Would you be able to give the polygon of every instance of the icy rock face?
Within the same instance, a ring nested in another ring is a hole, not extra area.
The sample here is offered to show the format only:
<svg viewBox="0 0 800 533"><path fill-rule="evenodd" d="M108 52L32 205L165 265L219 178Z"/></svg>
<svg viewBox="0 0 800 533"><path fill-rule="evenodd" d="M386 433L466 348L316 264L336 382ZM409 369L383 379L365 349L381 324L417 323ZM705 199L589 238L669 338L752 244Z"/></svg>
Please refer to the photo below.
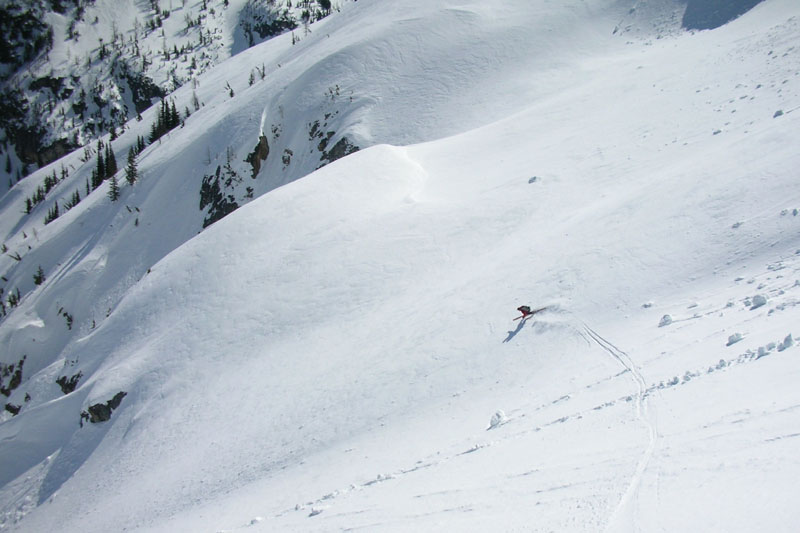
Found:
<svg viewBox="0 0 800 533"><path fill-rule="evenodd" d="M661 319L659 323L659 327L664 327L670 325L673 321L673 320L671 316L672 315L666 314Z"/></svg>

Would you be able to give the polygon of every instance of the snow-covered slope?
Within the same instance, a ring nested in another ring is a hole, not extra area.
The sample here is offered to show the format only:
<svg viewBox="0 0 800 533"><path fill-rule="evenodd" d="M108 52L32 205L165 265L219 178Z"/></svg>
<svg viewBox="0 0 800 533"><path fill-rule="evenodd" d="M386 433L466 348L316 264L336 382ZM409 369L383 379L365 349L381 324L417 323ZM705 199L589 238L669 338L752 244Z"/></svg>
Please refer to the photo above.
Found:
<svg viewBox="0 0 800 533"><path fill-rule="evenodd" d="M289 34L240 53L175 95L181 109L196 90L206 106L139 155L141 179L113 203L105 195L107 182L63 216L42 227L46 204L27 217L14 216L32 186L23 181L2 199L6 295L20 287L21 301L0 323L6 365L23 361L20 384L7 399L21 411L0 424L2 526L11 530L293 531L326 530L659 530L790 531L798 518L791 493L798 470L798 360L794 341L800 297L800 192L797 188L800 8L789 0L767 0L740 18L711 32L681 33L679 5L666 2L545 2L375 2L351 3L293 46ZM228 189L239 203L255 199L196 236L208 212L197 211L199 185L226 163L242 180ZM66 196L86 181L95 163L72 155L70 176L49 194ZM318 170L328 130L328 147L345 136L363 149ZM264 134L271 150L253 179L244 160ZM153 111L113 144L122 154L154 121ZM512 321L521 304L547 308L529 320ZM264 63L271 74L250 87L247 76ZM75 376L75 390L65 395L55 380ZM40 286L31 277L38 264L47 276Z"/></svg>
<svg viewBox="0 0 800 533"><path fill-rule="evenodd" d="M92 144L105 135L113 137L128 128L127 122L181 86L197 87L199 77L225 60L262 41L287 33L294 43L307 37L314 22L339 13L352 0L341 0L335 4L324 0L293 2L289 0L94 0L5 0L0 6L0 30L4 36L0 49L0 155L4 164L0 168L0 191L4 192L34 170L60 158L68 152ZM266 76L266 64L250 67L249 85ZM181 110L192 110L202 104L195 94L190 105Z"/></svg>

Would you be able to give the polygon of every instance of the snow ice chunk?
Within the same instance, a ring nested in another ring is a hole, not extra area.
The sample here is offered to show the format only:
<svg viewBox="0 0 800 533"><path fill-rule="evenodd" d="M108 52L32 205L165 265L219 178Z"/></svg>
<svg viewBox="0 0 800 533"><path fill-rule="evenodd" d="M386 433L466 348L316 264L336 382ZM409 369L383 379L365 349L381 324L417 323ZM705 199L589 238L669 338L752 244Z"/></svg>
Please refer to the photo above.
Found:
<svg viewBox="0 0 800 533"><path fill-rule="evenodd" d="M492 415L489 425L488 430L494 429L507 422L509 420L503 410L498 410Z"/></svg>
<svg viewBox="0 0 800 533"><path fill-rule="evenodd" d="M673 321L672 317L668 314L665 314L661 319L659 323L659 327L664 327L670 325Z"/></svg>
<svg viewBox="0 0 800 533"><path fill-rule="evenodd" d="M743 337L741 333L737 332L732 335L730 335L728 339L727 346L730 346L742 340Z"/></svg>
<svg viewBox="0 0 800 533"><path fill-rule="evenodd" d="M784 350L790 347L794 344L793 338L791 334L790 334L788 335L787 335L783 342L778 344L777 349L779 352Z"/></svg>
<svg viewBox="0 0 800 533"><path fill-rule="evenodd" d="M760 295L755 295L752 299L752 304L750 308L752 310L756 309L766 304L767 300L765 296L758 294Z"/></svg>

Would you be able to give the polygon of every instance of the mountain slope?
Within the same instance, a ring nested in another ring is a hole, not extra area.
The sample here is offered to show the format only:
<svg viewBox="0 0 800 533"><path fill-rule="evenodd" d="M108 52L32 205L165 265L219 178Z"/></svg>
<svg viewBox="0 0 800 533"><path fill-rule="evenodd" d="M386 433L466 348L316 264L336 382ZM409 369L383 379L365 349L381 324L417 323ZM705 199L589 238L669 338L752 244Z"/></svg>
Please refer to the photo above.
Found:
<svg viewBox="0 0 800 533"><path fill-rule="evenodd" d="M23 409L1 425L3 525L13 530L197 530L468 529L617 530L658 529L788 530L798 516L787 496L796 472L797 361L790 331L797 318L797 101L797 8L787 1L771 0L719 30L686 35L668 24L670 10L640 8L628 26L628 6L614 2L508 3L463 2L435 8L424 2L360 2L315 26L312 36L292 47L285 35L240 54L200 79L206 107L140 155L141 180L115 204L102 195L108 184L46 227L31 218L2 217L3 233L22 261L4 257L9 286L30 289L1 325L11 364L24 353L23 381L8 399ZM195 236L207 214L196 209L201 181L228 163L254 190L254 200ZM334 142L345 132L364 149L297 180L323 163L315 131L336 112ZM266 59L279 64L273 77L229 97L220 86L245 87L248 71ZM271 151L253 180L243 159L264 133ZM80 412L112 400L124 391L107 422L81 421ZM512 321L513 308L522 303L549 308L528 321ZM83 183L94 164L77 168L59 188L66 193ZM74 391L64 395L54 380L81 374ZM24 187L3 199L6 214L21 203ZM117 143L123 147L152 122L152 114ZM28 273L42 263L48 280L36 287ZM276 154L293 153L288 175ZM67 329L62 305L74 318ZM715 493L713 512L702 506ZM174 98L188 101L188 88Z"/></svg>
<svg viewBox="0 0 800 533"><path fill-rule="evenodd" d="M247 0L196 1L74 0L68 3L57 0L6 0L2 5L4 41L0 47L0 133L4 165L0 169L1 191L9 189L31 172L107 135L113 139L127 128L129 121L183 85L196 88L200 76L225 60L262 41L291 31L293 44L309 35L312 23L340 12L345 0L333 6L329 1ZM266 76L266 63L250 68L249 85ZM179 111L195 111L202 103L195 93L190 105Z"/></svg>

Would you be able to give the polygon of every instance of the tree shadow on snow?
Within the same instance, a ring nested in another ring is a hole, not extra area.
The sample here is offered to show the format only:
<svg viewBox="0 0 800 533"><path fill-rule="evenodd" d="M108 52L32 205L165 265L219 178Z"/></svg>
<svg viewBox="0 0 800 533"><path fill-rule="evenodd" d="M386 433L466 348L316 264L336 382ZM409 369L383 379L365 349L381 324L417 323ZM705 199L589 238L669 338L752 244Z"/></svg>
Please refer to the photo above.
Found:
<svg viewBox="0 0 800 533"><path fill-rule="evenodd" d="M518 324L516 329L512 331L508 331L508 335L503 341L503 343L509 342L512 339L522 330L529 317L528 315L520 320L519 324Z"/></svg>

